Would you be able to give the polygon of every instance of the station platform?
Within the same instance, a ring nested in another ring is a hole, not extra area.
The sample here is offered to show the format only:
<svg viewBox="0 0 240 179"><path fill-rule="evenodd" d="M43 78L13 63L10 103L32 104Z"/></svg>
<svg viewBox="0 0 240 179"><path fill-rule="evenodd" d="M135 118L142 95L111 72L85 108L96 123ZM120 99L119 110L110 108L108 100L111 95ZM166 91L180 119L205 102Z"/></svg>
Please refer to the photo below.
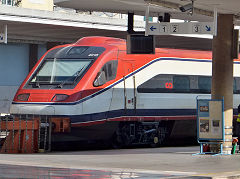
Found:
<svg viewBox="0 0 240 179"><path fill-rule="evenodd" d="M240 154L230 155L220 155L216 156L210 155L192 155L199 152L199 146L194 146L192 147L173 147L151 148L125 149L103 150L78 151L66 152L37 153L33 154L0 154L0 178L72 178L95 178L93 179L113 178L117 179L120 178L129 179L135 178L140 179L149 178L153 179L162 178L226 178L240 178Z"/></svg>

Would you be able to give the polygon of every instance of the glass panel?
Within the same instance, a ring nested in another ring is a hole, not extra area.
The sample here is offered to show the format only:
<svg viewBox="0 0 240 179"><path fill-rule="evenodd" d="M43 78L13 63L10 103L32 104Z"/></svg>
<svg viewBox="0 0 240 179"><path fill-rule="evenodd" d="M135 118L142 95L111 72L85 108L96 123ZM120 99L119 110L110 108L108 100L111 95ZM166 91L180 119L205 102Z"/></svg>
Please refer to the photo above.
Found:
<svg viewBox="0 0 240 179"><path fill-rule="evenodd" d="M12 0L7 0L7 5L12 5Z"/></svg>
<svg viewBox="0 0 240 179"><path fill-rule="evenodd" d="M183 75L174 75L162 74L153 77L142 84L138 86L137 91L140 93L197 93L210 94L211 92L211 87L212 77L210 76L199 76L189 75L191 76ZM233 90L235 94L240 94L240 77L235 77L233 83Z"/></svg>
<svg viewBox="0 0 240 179"><path fill-rule="evenodd" d="M189 76L174 76L173 79L173 88L176 92L180 91L178 92L188 92L190 89L190 81L188 77Z"/></svg>
<svg viewBox="0 0 240 179"><path fill-rule="evenodd" d="M38 71L34 76L31 81L32 82L37 82L42 83L40 82L49 83L53 83L57 82L58 83L67 80L67 82L75 82L76 78L80 76L82 74L92 61L87 59L79 59L75 60L63 59L47 59L49 60L45 60L43 64Z"/></svg>
<svg viewBox="0 0 240 179"><path fill-rule="evenodd" d="M137 88L138 92L143 93L157 93L172 92L173 86L173 75L163 74L161 75L159 75L155 76L144 83L142 84Z"/></svg>
<svg viewBox="0 0 240 179"><path fill-rule="evenodd" d="M198 76L189 76L190 82L190 89L192 90L196 90L194 91L198 90Z"/></svg>
<svg viewBox="0 0 240 179"><path fill-rule="evenodd" d="M114 61L110 61L105 64L102 68L101 71L104 71L106 76L106 80L109 81L115 79L117 71L117 64L118 66L117 60L112 60Z"/></svg>
<svg viewBox="0 0 240 179"><path fill-rule="evenodd" d="M234 84L233 89L234 87L234 93L239 94L240 94L240 78L239 77L235 77L234 80Z"/></svg>
<svg viewBox="0 0 240 179"><path fill-rule="evenodd" d="M81 55L82 53L88 49L88 47L74 47L70 49L68 53L70 55Z"/></svg>
<svg viewBox="0 0 240 179"><path fill-rule="evenodd" d="M205 76L199 76L198 81L198 85L200 93L211 93L211 77Z"/></svg>

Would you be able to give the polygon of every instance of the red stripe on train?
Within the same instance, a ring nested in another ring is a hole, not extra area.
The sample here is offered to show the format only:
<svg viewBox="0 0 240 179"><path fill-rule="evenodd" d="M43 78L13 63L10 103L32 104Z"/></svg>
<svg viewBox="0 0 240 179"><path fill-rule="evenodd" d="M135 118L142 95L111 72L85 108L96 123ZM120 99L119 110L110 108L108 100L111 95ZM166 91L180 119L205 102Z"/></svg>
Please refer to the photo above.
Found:
<svg viewBox="0 0 240 179"><path fill-rule="evenodd" d="M128 116L113 118L109 118L104 120L98 121L93 121L77 123L72 123L71 125L72 127L76 127L89 126L102 124L106 122L113 121L141 121L153 121L170 120L196 120L196 115L191 115L193 116L153 116L155 117L149 116L142 117L138 116Z"/></svg>

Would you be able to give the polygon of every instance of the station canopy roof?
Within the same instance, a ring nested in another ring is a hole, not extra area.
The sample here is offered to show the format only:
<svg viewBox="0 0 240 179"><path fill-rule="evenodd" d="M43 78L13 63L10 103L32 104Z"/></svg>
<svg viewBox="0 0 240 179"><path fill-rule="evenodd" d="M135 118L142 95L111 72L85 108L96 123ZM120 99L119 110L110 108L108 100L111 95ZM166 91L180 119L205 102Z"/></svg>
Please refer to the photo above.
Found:
<svg viewBox="0 0 240 179"><path fill-rule="evenodd" d="M48 42L59 43L72 43L85 36L105 36L121 38L125 39L127 36L127 20L115 18L94 16L95 15L88 15L84 13L72 13L53 11L47 11L27 9L5 5L1 5L0 8L0 29L7 24L7 31L8 43L23 43L44 44ZM211 39L187 37L165 35L167 36L158 36L156 40L156 47L163 47L176 48L210 50L211 48ZM135 27L138 30L144 30L144 22L140 21L135 21Z"/></svg>
<svg viewBox="0 0 240 179"><path fill-rule="evenodd" d="M192 16L187 12L184 13L179 10L179 7L187 4L193 2L190 0L54 0L54 3L58 6L76 9L83 11L94 11L109 12L124 13L133 12L137 15L144 15L146 8L147 4L150 4L150 15L157 16L164 12L169 12L172 18L179 19L201 21L199 22L213 21L213 12L215 7L219 13L226 14L235 14L235 24L240 26L240 5L239 0L194 0L194 12Z"/></svg>

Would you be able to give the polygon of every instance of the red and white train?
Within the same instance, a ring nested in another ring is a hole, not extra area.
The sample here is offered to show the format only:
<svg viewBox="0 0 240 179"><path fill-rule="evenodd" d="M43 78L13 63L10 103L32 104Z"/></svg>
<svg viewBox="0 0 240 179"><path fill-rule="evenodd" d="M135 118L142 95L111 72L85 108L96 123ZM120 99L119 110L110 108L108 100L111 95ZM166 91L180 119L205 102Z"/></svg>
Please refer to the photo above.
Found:
<svg viewBox="0 0 240 179"><path fill-rule="evenodd" d="M71 130L67 133L57 135L53 138L53 142L64 141L111 141L114 145L123 146L127 146L133 144L151 144L155 145L162 144L170 137L177 139L196 136L196 97L200 95L210 95L211 83L211 73L212 67L211 52L201 51L170 49L156 49L156 54L127 54L125 40L115 38L103 37L85 37L73 44L58 46L48 51L38 62L29 74L18 90L11 105L11 114L16 116L21 115L33 115L46 116L49 118L68 119ZM240 71L240 62L235 61L234 72L234 108L236 108L240 99L240 74L235 72Z"/></svg>

